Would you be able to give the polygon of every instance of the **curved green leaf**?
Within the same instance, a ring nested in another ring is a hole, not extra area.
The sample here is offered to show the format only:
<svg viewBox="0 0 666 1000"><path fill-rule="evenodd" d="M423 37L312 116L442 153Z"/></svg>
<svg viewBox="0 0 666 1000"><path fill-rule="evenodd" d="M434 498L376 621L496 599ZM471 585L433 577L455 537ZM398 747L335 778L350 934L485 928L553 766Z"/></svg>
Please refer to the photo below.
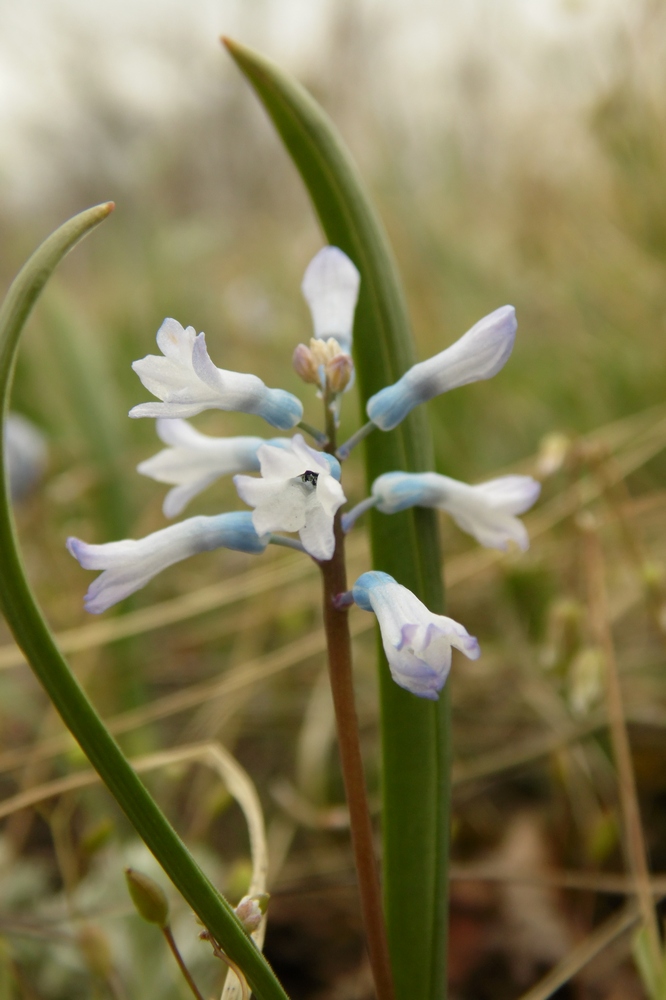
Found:
<svg viewBox="0 0 666 1000"><path fill-rule="evenodd" d="M392 683L380 646L382 711L384 884L387 925L398 1000L438 1000L446 995L446 943L450 752L449 741L449 704L447 690L436 704L419 700ZM226 38L224 43L261 100L308 189L328 242L343 249L361 272L361 289L355 320L354 354L362 407L373 393L397 380L415 360L404 298L387 238L355 166L335 126L309 94L299 84L264 57ZM373 511L371 530L374 567L387 572L418 595L434 612L443 612L440 552L434 511L414 509L387 518ZM431 442L423 408L417 408L393 433L373 432L364 444L368 482L390 470L420 471L432 469Z"/></svg>
<svg viewBox="0 0 666 1000"><path fill-rule="evenodd" d="M0 438L0 606L21 649L64 721L134 827L197 915L236 964L244 970L252 988L259 1000L287 1000L286 995L266 961L242 929L230 907L205 876L142 783L103 724L63 658L33 596L20 558L6 480L3 433ZM89 209L65 223L40 246L16 277L0 310L0 413L4 427L19 339L26 320L47 279L69 250L112 211L112 202Z"/></svg>

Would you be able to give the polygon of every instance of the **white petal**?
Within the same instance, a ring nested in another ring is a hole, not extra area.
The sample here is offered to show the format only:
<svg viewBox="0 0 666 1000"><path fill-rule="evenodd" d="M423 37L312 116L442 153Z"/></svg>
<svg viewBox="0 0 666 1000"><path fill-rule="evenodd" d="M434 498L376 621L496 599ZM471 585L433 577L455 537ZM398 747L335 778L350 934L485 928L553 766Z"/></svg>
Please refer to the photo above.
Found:
<svg viewBox="0 0 666 1000"><path fill-rule="evenodd" d="M343 251L336 247L328 246L320 250L307 267L302 284L302 291L311 311L315 335L319 339L335 338L346 353L351 353L351 345L354 313L359 292L360 276L356 267Z"/></svg>
<svg viewBox="0 0 666 1000"><path fill-rule="evenodd" d="M307 462L299 455L294 454L293 448L287 449L266 444L261 446L257 453L260 464L262 477L268 480L281 480L292 479L304 473L308 469Z"/></svg>
<svg viewBox="0 0 666 1000"><path fill-rule="evenodd" d="M179 365L191 367L192 350L196 333L194 328L190 326L184 329L178 321L172 318L167 318L163 322L156 336L158 346L166 358L170 359Z"/></svg>
<svg viewBox="0 0 666 1000"><path fill-rule="evenodd" d="M280 531L297 531L305 525L306 515L306 491L300 487L305 485L292 480L280 481L273 481L247 476L235 476L234 480L239 496L248 504L255 507L253 522L258 534Z"/></svg>
<svg viewBox="0 0 666 1000"><path fill-rule="evenodd" d="M332 518L342 504L346 503L346 498L340 483L330 475L320 474L316 486L316 499L319 504L328 517Z"/></svg>
<svg viewBox="0 0 666 1000"><path fill-rule="evenodd" d="M306 519L305 524L299 531L299 536L306 551L314 558L321 561L325 561L332 558L335 548L335 543L332 517L326 513L313 494L311 499L306 508Z"/></svg>

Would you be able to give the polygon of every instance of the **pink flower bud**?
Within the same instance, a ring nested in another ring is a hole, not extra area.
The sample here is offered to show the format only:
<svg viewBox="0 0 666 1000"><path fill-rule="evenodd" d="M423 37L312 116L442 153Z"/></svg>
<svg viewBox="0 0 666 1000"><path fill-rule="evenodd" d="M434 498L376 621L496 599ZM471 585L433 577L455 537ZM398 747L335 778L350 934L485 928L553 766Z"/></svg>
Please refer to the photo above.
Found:
<svg viewBox="0 0 666 1000"><path fill-rule="evenodd" d="M319 384L319 380L317 366L311 350L305 345L301 343L295 349L293 355L292 364L294 369L301 379L307 383Z"/></svg>
<svg viewBox="0 0 666 1000"><path fill-rule="evenodd" d="M334 357L326 366L326 376L328 385L331 391L337 394L343 391L348 385L354 369L354 364L350 355L341 353Z"/></svg>

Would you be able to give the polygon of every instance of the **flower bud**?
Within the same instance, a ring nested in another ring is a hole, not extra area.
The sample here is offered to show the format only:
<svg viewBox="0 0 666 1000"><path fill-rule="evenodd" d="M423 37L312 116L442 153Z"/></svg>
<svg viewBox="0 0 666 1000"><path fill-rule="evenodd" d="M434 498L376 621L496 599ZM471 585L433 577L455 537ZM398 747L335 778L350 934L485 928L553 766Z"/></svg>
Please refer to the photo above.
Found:
<svg viewBox="0 0 666 1000"><path fill-rule="evenodd" d="M325 368L327 383L330 390L337 394L342 392L348 385L354 370L354 364L350 355L342 353L336 356L327 364Z"/></svg>
<svg viewBox="0 0 666 1000"><path fill-rule="evenodd" d="M241 922L244 928L248 933L252 933L258 929L267 910L268 902L270 897L268 893L262 893L249 896L244 896L240 901L235 909L236 915Z"/></svg>
<svg viewBox="0 0 666 1000"><path fill-rule="evenodd" d="M311 337L310 344L310 349L317 369L321 365L327 366L331 361L343 353L339 343L335 338L330 337L326 340L318 340Z"/></svg>
<svg viewBox="0 0 666 1000"><path fill-rule="evenodd" d="M124 870L130 895L137 911L148 922L156 924L162 928L166 927L169 921L169 905L165 894L161 887L150 877L129 867Z"/></svg>
<svg viewBox="0 0 666 1000"><path fill-rule="evenodd" d="M319 384L318 367L313 357L311 350L304 344L298 344L294 351L292 361L292 366L299 377L306 383Z"/></svg>

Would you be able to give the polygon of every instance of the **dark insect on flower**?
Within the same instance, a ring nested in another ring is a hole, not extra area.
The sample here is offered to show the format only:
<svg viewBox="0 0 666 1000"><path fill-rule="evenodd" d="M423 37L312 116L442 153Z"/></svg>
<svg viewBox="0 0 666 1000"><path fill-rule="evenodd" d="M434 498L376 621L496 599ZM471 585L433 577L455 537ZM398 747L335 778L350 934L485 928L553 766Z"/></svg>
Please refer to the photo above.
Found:
<svg viewBox="0 0 666 1000"><path fill-rule="evenodd" d="M310 470L306 470L300 477L303 483L306 483L315 486L318 479L319 473Z"/></svg>

